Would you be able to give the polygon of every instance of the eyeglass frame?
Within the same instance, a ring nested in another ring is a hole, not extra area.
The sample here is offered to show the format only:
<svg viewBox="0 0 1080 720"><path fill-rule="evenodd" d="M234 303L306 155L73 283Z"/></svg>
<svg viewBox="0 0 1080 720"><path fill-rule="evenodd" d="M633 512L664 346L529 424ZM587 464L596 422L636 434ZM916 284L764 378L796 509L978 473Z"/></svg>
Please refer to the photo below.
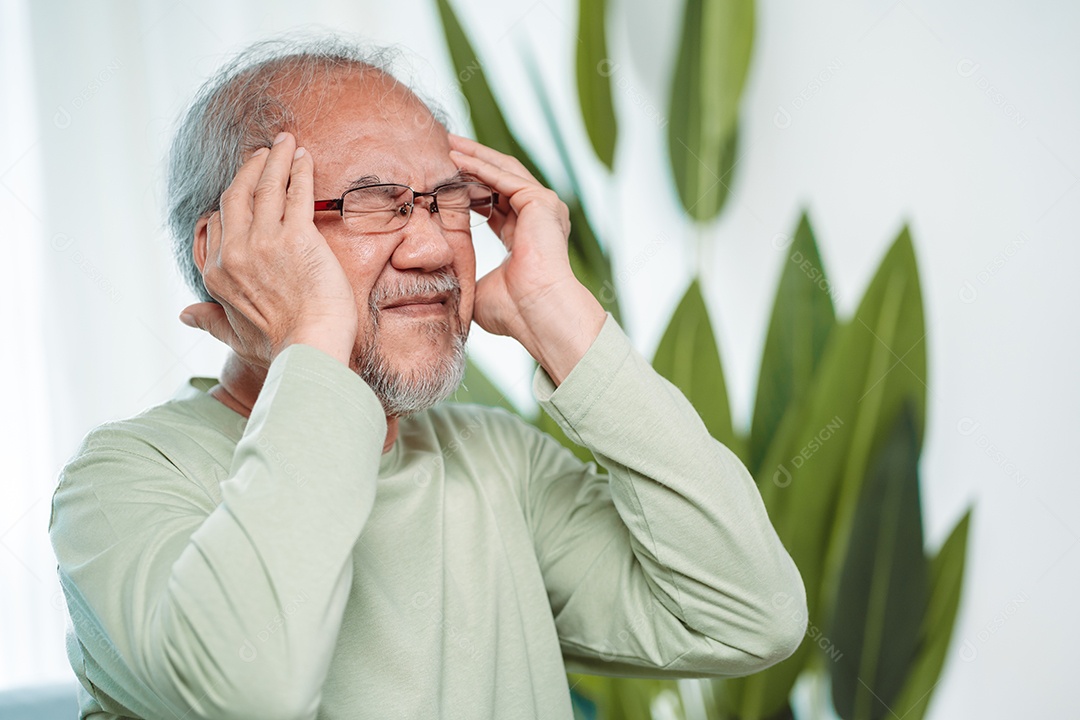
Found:
<svg viewBox="0 0 1080 720"><path fill-rule="evenodd" d="M428 206L429 214L440 214L436 194L444 188L459 185L477 185L488 189L491 193L490 205L493 212L499 200L499 193L486 184L478 181L468 180L458 180L440 185L428 192L418 192L409 186L399 183L376 183L349 188L338 198L314 201L314 211L338 211L340 216L344 219L344 199L349 193L379 187L391 187L404 188L412 194L412 200L399 207L395 212L399 212L401 207L408 206L409 210L404 222L400 227L405 227L411 219L417 198L422 197L431 197L432 201ZM382 210L361 211L360 214L387 212L390 208ZM445 228L440 218L439 224ZM470 211L474 205L470 203Z"/></svg>

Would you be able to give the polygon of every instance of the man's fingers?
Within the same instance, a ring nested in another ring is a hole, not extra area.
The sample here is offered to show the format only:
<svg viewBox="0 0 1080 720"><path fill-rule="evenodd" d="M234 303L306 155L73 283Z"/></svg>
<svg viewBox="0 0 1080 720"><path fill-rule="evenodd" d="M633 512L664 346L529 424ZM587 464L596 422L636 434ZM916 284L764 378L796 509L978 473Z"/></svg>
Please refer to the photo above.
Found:
<svg viewBox="0 0 1080 720"><path fill-rule="evenodd" d="M283 216L286 194L286 188L290 175L295 149L295 140L291 134L282 132L278 134L268 155L261 175L254 189L254 210L252 225L267 225L280 222Z"/></svg>
<svg viewBox="0 0 1080 720"><path fill-rule="evenodd" d="M222 213L227 216L230 222L244 225L250 224L253 211L252 195L262 173L270 150L264 147L257 150L245 161L231 183L222 196L220 205Z"/></svg>
<svg viewBox="0 0 1080 720"><path fill-rule="evenodd" d="M535 202L556 207L562 202L554 192L534 181L530 181L515 173L497 167L480 158L463 154L459 152L452 152L451 157L460 168L474 175L500 194L500 206L495 209L505 212L508 207L519 214L527 204Z"/></svg>
<svg viewBox="0 0 1080 720"><path fill-rule="evenodd" d="M483 182L489 185L501 195L500 200L511 197L514 193L527 188L543 188L534 180L529 180L519 174L503 169L476 156L469 155L458 151L451 151L451 157L459 168L475 176Z"/></svg>
<svg viewBox="0 0 1080 720"><path fill-rule="evenodd" d="M528 179L538 184L540 183L517 158L497 151L474 140L449 133L451 147L467 156L472 156L478 158L491 165Z"/></svg>
<svg viewBox="0 0 1080 720"><path fill-rule="evenodd" d="M313 176L313 160L305 148L298 148L295 152L293 158L286 202L286 218L291 219L311 221L314 216Z"/></svg>

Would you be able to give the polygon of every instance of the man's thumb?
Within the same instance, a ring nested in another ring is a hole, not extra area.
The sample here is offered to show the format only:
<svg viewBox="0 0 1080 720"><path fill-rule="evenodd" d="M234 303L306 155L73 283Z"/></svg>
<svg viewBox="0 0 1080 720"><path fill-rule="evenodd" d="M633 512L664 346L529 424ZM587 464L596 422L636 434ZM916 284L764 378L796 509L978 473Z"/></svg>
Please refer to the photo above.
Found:
<svg viewBox="0 0 1080 720"><path fill-rule="evenodd" d="M204 330L218 339L228 344L234 334L224 309L219 304L210 302L203 302L188 306L181 312L179 318L184 324L194 328Z"/></svg>

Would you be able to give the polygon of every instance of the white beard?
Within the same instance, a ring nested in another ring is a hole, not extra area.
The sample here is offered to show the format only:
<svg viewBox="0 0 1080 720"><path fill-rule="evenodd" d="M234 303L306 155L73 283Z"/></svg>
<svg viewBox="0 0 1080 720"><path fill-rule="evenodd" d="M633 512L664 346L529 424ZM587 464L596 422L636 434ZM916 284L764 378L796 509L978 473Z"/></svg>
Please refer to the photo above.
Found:
<svg viewBox="0 0 1080 720"><path fill-rule="evenodd" d="M402 287L393 288L392 292L383 287L373 291L369 302L373 331L354 358L354 366L361 378L367 382L381 402L388 417L403 417L429 408L452 394L462 382L466 368L466 344L469 327L461 327L459 311L460 291L457 279L448 273L442 272ZM416 368L406 374L393 367L379 349L379 307L384 300L416 294L450 292L449 307L452 321L441 320L424 323L423 329L426 334L438 337L453 333L451 348L430 365Z"/></svg>

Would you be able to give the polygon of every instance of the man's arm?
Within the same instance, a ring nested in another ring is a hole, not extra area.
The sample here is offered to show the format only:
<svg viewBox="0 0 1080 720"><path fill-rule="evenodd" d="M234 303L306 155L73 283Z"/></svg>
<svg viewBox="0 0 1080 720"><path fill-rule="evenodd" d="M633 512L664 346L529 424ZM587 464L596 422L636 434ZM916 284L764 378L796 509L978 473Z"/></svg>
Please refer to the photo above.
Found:
<svg viewBox="0 0 1080 720"><path fill-rule="evenodd" d="M108 710L150 718L235 718L314 717L334 647L352 579L352 551L374 503L378 465L386 430L382 406L367 385L340 362L309 346L295 344L276 358L221 486L222 502L216 506L201 485L214 479L187 477L191 454L177 450L184 427L153 427L151 419L138 419L96 430L64 472L54 500L50 533L88 677L99 689L98 699Z"/></svg>
<svg viewBox="0 0 1080 720"><path fill-rule="evenodd" d="M51 532L79 640L84 644L88 676L123 706L116 712L134 711L146 717L313 717L336 641L351 578L351 552L374 502L377 472L387 427L381 404L368 386L348 367L357 334L357 311L351 286L339 262L313 223L313 161L290 133L280 133L270 148L261 148L247 159L221 198L220 208L196 224L194 253L208 292L219 302L190 305L181 318L226 343L243 362L268 371L227 477L221 484L222 504L210 508L190 496L192 486L209 479L186 477L181 460L160 449L176 446L177 437L148 442L143 434L102 432L92 435L80 456L66 469L55 499ZM303 611L284 617L288 606L303 596ZM274 627L263 644L251 646L266 627Z"/></svg>
<svg viewBox="0 0 1080 720"><path fill-rule="evenodd" d="M735 675L756 672L792 654L804 635L806 616L801 576L772 528L754 481L736 455L709 435L694 409L676 387L657 374L635 350L610 316L595 343L557 390L544 372L538 371L534 390L543 407L573 440L591 449L608 474L581 462L551 438L535 434L526 510L565 656L595 673L640 675Z"/></svg>
<svg viewBox="0 0 1080 720"><path fill-rule="evenodd" d="M543 407L575 441L589 447L610 473L610 481L550 439L537 434L526 509L565 655L593 663L597 672L626 673L642 667L683 675L728 675L754 672L792 654L805 628L805 596L800 574L773 530L752 477L733 453L709 435L691 404L634 351L621 330L573 275L567 255L568 210L555 194L538 182L518 160L470 140L451 135L452 156L459 166L492 186L503 199L489 222L509 252L502 264L477 283L476 321L488 331L515 337L541 365L536 391Z"/></svg>

